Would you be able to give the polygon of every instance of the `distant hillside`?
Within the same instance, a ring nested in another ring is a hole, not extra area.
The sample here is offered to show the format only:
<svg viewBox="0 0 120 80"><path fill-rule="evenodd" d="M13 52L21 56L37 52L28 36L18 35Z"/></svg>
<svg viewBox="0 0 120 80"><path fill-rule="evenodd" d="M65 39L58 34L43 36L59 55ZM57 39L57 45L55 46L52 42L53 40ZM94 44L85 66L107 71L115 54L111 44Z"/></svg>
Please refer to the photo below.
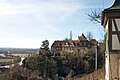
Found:
<svg viewBox="0 0 120 80"><path fill-rule="evenodd" d="M13 52L34 52L38 51L38 49L34 49L24 48L0 48L0 52L2 52L0 53L8 51Z"/></svg>

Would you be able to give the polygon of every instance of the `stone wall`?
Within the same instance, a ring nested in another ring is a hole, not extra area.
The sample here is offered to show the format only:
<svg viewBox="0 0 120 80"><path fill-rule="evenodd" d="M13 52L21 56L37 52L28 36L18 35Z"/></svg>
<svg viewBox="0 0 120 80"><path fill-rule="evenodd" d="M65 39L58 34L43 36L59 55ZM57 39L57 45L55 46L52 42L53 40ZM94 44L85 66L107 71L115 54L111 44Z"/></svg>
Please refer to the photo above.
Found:
<svg viewBox="0 0 120 80"><path fill-rule="evenodd" d="M113 80L118 79L116 80L120 79L120 54L116 53L111 53L110 56L110 79Z"/></svg>

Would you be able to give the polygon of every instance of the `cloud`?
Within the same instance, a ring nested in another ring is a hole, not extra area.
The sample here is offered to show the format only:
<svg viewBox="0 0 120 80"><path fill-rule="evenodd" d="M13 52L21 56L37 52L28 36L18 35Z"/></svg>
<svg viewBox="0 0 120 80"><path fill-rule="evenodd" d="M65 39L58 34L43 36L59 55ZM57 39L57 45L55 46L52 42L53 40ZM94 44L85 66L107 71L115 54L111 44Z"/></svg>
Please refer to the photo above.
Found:
<svg viewBox="0 0 120 80"><path fill-rule="evenodd" d="M14 4L16 3L13 4L12 2L5 1L0 3L0 12L2 16L5 15L5 16L8 15L25 14L24 13L30 14L28 13L39 13L39 15L43 15L43 14L47 15L45 14L49 14L51 13L60 15L61 12L61 15L68 14L68 15L72 14L78 9L82 7L81 5L78 5L74 3L67 3L63 2L59 3L55 1L47 2L42 2L41 0L35 3L31 3L30 4L30 0L28 0L29 2L29 3L25 2L27 3L18 3Z"/></svg>
<svg viewBox="0 0 120 80"><path fill-rule="evenodd" d="M57 28L56 29L57 25L55 25L56 20L60 22L60 21L64 21L67 17L71 17L75 12L81 8L81 5L77 5L77 3L67 3L63 1L58 0L52 1L52 0L48 2L46 2L42 0L35 0L34 2L31 0L27 0L23 1L25 0L20 1L16 2L18 1L11 0L11 2L8 0L4 0L0 2L0 17L4 18L4 19L6 18L5 22L10 23L9 27L10 26L14 26L15 25L16 27L17 29L17 25L16 25L15 24L18 23L18 27L20 25L24 26L25 27L32 25L33 27L36 23L40 23L40 25L41 25L48 30L52 30L54 32L59 32ZM8 16L8 17L10 21L8 21L6 16ZM28 19L34 19L35 21L30 20ZM26 15L30 15L29 17ZM25 23L29 23L28 25ZM9 25L5 25L7 26Z"/></svg>
<svg viewBox="0 0 120 80"><path fill-rule="evenodd" d="M21 14L27 14L35 11L34 10L33 8L33 11L31 7L33 6L29 4L30 5L19 5L15 6L17 5L12 5L6 2L7 3L0 3L0 16L15 16Z"/></svg>
<svg viewBox="0 0 120 80"><path fill-rule="evenodd" d="M65 27L59 25L63 25L65 24L64 22L68 20L69 17L73 17L75 13L81 9L82 9L83 5L81 3L79 4L78 5L77 1L73 1L65 0L67 1L61 0L24 0L0 0L0 30L1 42L0 41L1 46L14 46L18 47L19 46L28 47L37 46L40 42L42 40L46 38L50 38L50 42L52 42L54 37L56 38L62 31L60 30L61 28L61 26L64 30L64 28Z"/></svg>

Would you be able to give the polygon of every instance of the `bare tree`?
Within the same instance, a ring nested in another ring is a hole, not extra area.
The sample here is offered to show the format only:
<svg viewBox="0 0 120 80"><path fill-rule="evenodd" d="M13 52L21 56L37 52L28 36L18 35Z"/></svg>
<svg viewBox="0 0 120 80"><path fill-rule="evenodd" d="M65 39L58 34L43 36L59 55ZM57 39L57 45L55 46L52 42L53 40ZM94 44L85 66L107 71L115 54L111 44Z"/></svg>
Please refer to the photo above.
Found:
<svg viewBox="0 0 120 80"><path fill-rule="evenodd" d="M102 11L100 9L96 9L92 11L90 12L92 13L86 13L86 16L87 14L90 20L91 21L98 22L96 23L101 23Z"/></svg>
<svg viewBox="0 0 120 80"><path fill-rule="evenodd" d="M95 9L93 10L89 13L86 13L86 14L89 18L90 21L97 23L101 23L102 15L102 10L99 9ZM100 27L99 30L100 33L102 38L104 38L104 33L103 29L104 31L103 27Z"/></svg>
<svg viewBox="0 0 120 80"><path fill-rule="evenodd" d="M93 36L92 32L87 32L87 36L88 40L90 40L94 37Z"/></svg>

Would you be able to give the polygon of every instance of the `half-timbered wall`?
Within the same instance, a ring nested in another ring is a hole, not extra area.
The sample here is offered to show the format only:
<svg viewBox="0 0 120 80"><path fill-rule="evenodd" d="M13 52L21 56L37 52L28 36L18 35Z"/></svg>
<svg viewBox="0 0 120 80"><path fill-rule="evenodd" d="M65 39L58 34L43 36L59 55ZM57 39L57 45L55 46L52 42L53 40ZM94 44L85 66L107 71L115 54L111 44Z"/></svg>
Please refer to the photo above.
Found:
<svg viewBox="0 0 120 80"><path fill-rule="evenodd" d="M109 34L110 32L109 37L110 43L109 41L110 51L116 51L120 50L120 19L118 18L116 19L112 18L111 20L110 18L109 27Z"/></svg>

